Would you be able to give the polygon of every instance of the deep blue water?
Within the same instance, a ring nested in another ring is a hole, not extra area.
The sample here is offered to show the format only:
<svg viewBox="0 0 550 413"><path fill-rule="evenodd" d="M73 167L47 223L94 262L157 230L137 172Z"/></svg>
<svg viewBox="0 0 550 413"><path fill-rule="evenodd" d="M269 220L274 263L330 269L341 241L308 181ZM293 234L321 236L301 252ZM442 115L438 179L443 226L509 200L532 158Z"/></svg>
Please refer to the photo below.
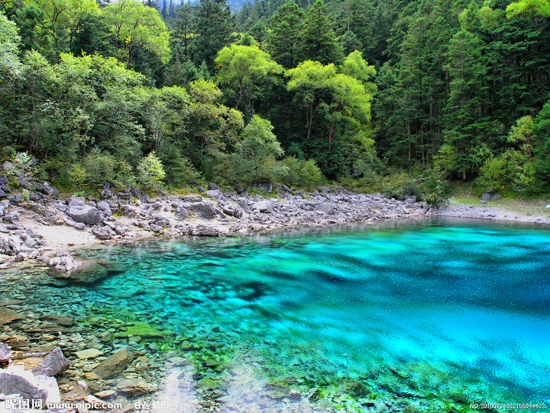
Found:
<svg viewBox="0 0 550 413"><path fill-rule="evenodd" d="M484 399L499 402L547 402L550 394L550 231L543 229L450 221L421 222L412 224L364 226L225 239L164 241L144 244L134 249L114 248L101 252L105 256L125 261L130 267L125 273L106 279L90 288L108 301L146 318L155 326L173 330L187 341L223 340L265 364L265 373L274 377L294 376L302 383L330 385L342 380L360 380L375 391L426 396L429 392L449 394L451 385L465 393L471 402Z"/></svg>

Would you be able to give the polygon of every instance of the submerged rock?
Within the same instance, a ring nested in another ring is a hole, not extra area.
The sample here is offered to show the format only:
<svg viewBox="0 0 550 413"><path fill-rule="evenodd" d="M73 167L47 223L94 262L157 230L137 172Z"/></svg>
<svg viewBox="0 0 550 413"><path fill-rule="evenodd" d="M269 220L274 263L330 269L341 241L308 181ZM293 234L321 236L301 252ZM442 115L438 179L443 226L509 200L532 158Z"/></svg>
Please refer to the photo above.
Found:
<svg viewBox="0 0 550 413"><path fill-rule="evenodd" d="M133 379L126 379L122 380L118 383L117 388L120 392L134 396L146 394L155 392L158 389L157 386L147 383L144 379L138 378Z"/></svg>
<svg viewBox="0 0 550 413"><path fill-rule="evenodd" d="M0 325L3 325L8 324L16 320L19 320L24 318L23 316L13 311L3 307L0 307Z"/></svg>

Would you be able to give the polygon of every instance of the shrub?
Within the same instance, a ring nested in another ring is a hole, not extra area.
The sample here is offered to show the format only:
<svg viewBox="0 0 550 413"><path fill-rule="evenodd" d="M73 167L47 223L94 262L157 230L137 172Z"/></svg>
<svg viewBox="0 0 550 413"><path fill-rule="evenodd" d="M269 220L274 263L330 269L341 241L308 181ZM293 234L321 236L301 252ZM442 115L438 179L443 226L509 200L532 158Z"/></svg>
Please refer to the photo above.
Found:
<svg viewBox="0 0 550 413"><path fill-rule="evenodd" d="M397 173L389 176L386 183L383 188L383 192L386 197L402 200L414 196L418 200L423 200L423 193L415 178L406 173Z"/></svg>
<svg viewBox="0 0 550 413"><path fill-rule="evenodd" d="M102 182L111 181L115 178L115 167L117 163L115 158L110 154L106 152L102 152L97 149L93 149L84 159L83 166L86 172L86 182L92 187L97 187L101 185Z"/></svg>
<svg viewBox="0 0 550 413"><path fill-rule="evenodd" d="M8 172L8 173L22 177L27 178L32 177L33 173L32 168L32 159L30 155L26 152L19 152L12 156L12 160L10 161L14 164L14 169Z"/></svg>
<svg viewBox="0 0 550 413"><path fill-rule="evenodd" d="M155 152L153 150L147 157L143 158L137 167L138 177L139 180L145 187L150 188L159 183L163 180L165 176L165 172L162 164L159 158L157 157Z"/></svg>
<svg viewBox="0 0 550 413"><path fill-rule="evenodd" d="M292 156L290 157L286 157L282 162L288 170L287 175L282 180L282 182L290 186L305 187L314 187L318 186L324 182L324 176L314 160L307 160L297 159Z"/></svg>

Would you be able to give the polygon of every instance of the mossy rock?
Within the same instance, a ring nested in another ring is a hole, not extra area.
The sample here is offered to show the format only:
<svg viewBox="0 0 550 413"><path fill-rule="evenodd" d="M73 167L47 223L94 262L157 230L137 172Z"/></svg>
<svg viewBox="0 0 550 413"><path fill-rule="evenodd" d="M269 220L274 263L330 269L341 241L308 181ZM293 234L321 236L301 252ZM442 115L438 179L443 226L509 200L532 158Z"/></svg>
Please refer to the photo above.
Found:
<svg viewBox="0 0 550 413"><path fill-rule="evenodd" d="M357 382L353 383L348 387L347 392L352 396L356 398L365 398L371 395L371 390L361 382Z"/></svg>
<svg viewBox="0 0 550 413"><path fill-rule="evenodd" d="M138 336L144 339L161 338L165 338L169 333L164 331L160 331L155 328L147 323L136 323L133 325L127 327L126 331L118 333L117 336L119 338L125 338Z"/></svg>

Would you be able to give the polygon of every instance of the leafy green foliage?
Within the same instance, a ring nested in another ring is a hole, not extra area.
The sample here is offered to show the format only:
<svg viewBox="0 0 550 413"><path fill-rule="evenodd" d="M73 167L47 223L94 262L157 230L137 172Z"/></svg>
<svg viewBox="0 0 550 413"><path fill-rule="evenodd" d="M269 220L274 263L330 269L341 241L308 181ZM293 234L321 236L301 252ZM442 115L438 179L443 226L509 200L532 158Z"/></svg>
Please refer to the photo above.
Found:
<svg viewBox="0 0 550 413"><path fill-rule="evenodd" d="M151 188L160 183L165 177L165 172L161 161L157 156L155 152L151 152L147 157L143 158L137 167L138 177L139 181L146 187Z"/></svg>

